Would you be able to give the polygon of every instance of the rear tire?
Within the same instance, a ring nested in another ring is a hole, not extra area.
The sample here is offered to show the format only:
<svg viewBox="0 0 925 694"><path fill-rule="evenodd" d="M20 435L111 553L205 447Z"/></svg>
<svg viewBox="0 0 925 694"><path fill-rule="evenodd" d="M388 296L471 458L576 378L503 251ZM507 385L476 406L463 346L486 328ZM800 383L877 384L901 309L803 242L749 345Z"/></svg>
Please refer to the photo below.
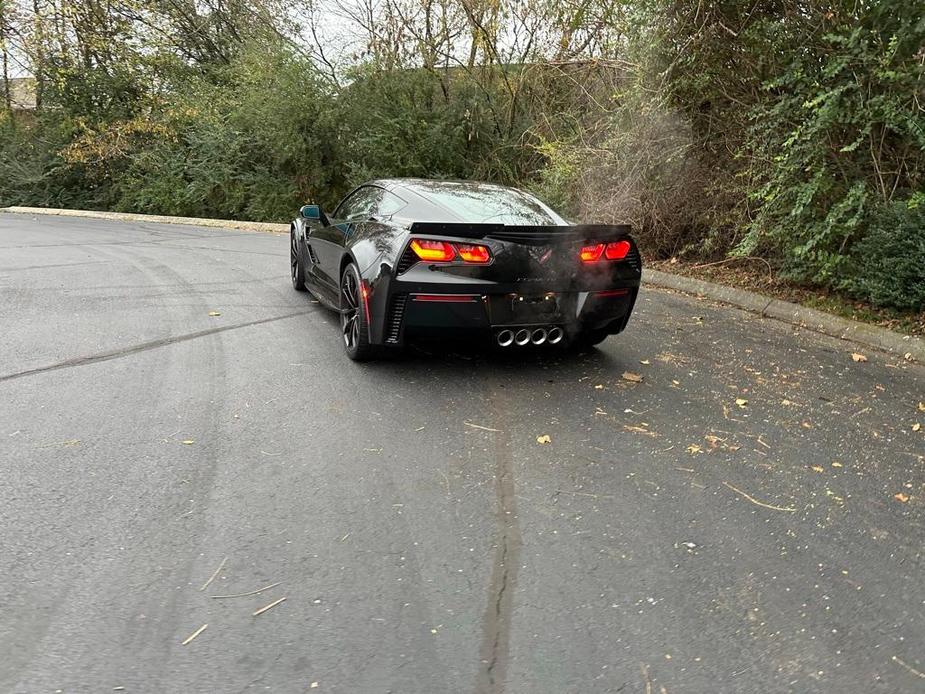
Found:
<svg viewBox="0 0 925 694"><path fill-rule="evenodd" d="M290 236L290 254L291 276L292 283L295 290L302 292L306 291L304 269L299 251L298 242L295 233L291 231Z"/></svg>
<svg viewBox="0 0 925 694"><path fill-rule="evenodd" d="M345 268L342 274L340 285L340 301L342 338L347 356L354 361L368 361L378 356L378 349L369 343L369 327L366 314L366 303L362 296L363 284L355 264L350 263Z"/></svg>

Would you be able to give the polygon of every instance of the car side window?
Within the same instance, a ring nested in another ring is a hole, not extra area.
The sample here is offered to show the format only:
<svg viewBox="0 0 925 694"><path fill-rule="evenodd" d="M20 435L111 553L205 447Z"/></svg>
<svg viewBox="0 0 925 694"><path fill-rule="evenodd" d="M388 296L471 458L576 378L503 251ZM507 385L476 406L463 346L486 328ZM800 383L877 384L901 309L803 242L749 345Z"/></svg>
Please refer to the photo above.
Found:
<svg viewBox="0 0 925 694"><path fill-rule="evenodd" d="M381 196L386 191L372 186L365 186L357 190L342 202L335 212L335 219L350 222L365 221L371 217Z"/></svg>
<svg viewBox="0 0 925 694"><path fill-rule="evenodd" d="M393 193L384 190L382 195L378 202L376 212L376 216L382 219L390 217L396 213L407 205L406 201Z"/></svg>

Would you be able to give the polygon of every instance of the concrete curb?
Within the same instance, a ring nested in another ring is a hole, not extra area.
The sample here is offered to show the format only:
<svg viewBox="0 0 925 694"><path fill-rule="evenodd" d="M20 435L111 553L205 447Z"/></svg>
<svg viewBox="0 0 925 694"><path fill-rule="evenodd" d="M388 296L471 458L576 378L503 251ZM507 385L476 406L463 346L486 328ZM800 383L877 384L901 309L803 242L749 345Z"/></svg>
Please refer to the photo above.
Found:
<svg viewBox="0 0 925 694"><path fill-rule="evenodd" d="M0 208L0 211L22 214L67 216L74 217L104 219L103 220L171 224L276 233L289 233L289 224L198 218L97 211L12 206L14 207Z"/></svg>
<svg viewBox="0 0 925 694"><path fill-rule="evenodd" d="M708 298L817 332L902 356L909 355L916 361L925 362L925 339L904 335L882 328L846 319L795 304L774 299L755 293L683 276L644 268L642 282L653 285ZM174 224L275 233L288 233L288 224L153 215L112 212L14 206L0 209L0 211L22 214L65 216L148 223Z"/></svg>
<svg viewBox="0 0 925 694"><path fill-rule="evenodd" d="M756 313L762 316L776 319L833 337L846 340L901 356L909 356L919 362L925 361L925 339L905 335L875 326L850 320L788 302L777 300L752 292L716 284L684 276L644 268L642 282L708 298Z"/></svg>

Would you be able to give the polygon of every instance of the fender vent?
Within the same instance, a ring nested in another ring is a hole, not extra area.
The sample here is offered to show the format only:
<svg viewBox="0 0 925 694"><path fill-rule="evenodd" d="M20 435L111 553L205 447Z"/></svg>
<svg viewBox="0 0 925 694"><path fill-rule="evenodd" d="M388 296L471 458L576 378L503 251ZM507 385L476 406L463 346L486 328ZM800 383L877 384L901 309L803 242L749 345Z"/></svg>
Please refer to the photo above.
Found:
<svg viewBox="0 0 925 694"><path fill-rule="evenodd" d="M402 274L413 266L418 260L416 255L409 245L404 252L399 261L396 268L397 274Z"/></svg>
<svg viewBox="0 0 925 694"><path fill-rule="evenodd" d="M311 262L316 266L318 262L317 257L310 243L307 247Z"/></svg>
<svg viewBox="0 0 925 694"><path fill-rule="evenodd" d="M385 339L386 344L397 344L399 340L401 331L403 317L408 297L408 294L396 294L391 299L387 317Z"/></svg>

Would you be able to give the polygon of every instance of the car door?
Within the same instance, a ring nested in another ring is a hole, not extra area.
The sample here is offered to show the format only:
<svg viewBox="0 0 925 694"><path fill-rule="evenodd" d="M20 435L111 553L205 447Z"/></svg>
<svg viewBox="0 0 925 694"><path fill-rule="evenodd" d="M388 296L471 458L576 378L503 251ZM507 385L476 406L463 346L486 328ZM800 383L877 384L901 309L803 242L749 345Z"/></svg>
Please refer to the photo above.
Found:
<svg viewBox="0 0 925 694"><path fill-rule="evenodd" d="M376 186L364 185L351 192L338 206L330 219L330 225L313 230L310 241L311 247L317 257L316 273L320 280L336 291L339 284L340 264L347 241L357 232L359 226L370 220L376 208L377 203L384 191Z"/></svg>

